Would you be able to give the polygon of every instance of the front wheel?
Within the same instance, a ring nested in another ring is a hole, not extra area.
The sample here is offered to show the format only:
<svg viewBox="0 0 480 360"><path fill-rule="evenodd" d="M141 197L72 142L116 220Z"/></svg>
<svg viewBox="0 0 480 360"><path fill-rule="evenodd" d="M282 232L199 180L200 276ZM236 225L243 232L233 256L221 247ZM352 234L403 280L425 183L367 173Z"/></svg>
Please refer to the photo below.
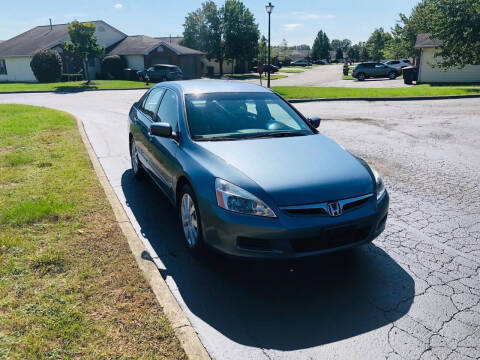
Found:
<svg viewBox="0 0 480 360"><path fill-rule="evenodd" d="M391 80L395 80L397 76L394 72L390 72L389 75L389 79Z"/></svg>
<svg viewBox="0 0 480 360"><path fill-rule="evenodd" d="M185 244L190 251L196 255L198 255L201 251L203 246L201 224L201 219L199 210L193 191L189 185L185 185L182 190L178 205L179 209L179 217L183 231Z"/></svg>
<svg viewBox="0 0 480 360"><path fill-rule="evenodd" d="M358 73L358 80L360 81L364 81L366 77L364 73L360 73L359 75Z"/></svg>
<svg viewBox="0 0 480 360"><path fill-rule="evenodd" d="M145 175L145 171L139 159L138 152L135 142L132 138L131 140L130 145L131 164L134 175L137 179L143 179Z"/></svg>

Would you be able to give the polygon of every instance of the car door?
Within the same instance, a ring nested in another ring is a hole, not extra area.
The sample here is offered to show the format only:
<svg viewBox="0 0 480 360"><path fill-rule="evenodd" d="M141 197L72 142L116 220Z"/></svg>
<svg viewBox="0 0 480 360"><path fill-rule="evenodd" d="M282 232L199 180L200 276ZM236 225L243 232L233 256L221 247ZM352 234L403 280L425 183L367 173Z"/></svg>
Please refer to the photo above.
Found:
<svg viewBox="0 0 480 360"><path fill-rule="evenodd" d="M140 159L147 169L148 170L153 173L155 172L151 159L151 155L150 134L150 126L154 119L159 102L165 91L165 89L156 87L151 89L144 99L142 104L139 105L133 116L132 122L133 122L131 131L133 135L139 153Z"/></svg>
<svg viewBox="0 0 480 360"><path fill-rule="evenodd" d="M387 71L387 67L383 64L375 64L375 68L374 75L376 77L385 77L387 76L386 69Z"/></svg>
<svg viewBox="0 0 480 360"><path fill-rule="evenodd" d="M171 138L165 138L156 136L152 136L150 139L152 145L151 158L152 163L156 170L156 174L160 184L167 196L173 196L173 178L175 173L179 166L176 156L178 149L178 141ZM156 121L170 124L174 133L178 133L179 109L180 103L177 94L170 89L166 89L156 113Z"/></svg>

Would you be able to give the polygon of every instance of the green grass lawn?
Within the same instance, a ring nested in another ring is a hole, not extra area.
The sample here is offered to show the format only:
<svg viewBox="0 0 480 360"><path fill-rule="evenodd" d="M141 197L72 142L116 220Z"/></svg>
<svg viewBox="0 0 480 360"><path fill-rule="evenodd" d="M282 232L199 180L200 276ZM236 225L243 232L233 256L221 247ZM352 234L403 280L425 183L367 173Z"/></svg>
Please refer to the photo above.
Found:
<svg viewBox="0 0 480 360"><path fill-rule="evenodd" d="M44 108L20 105L0 105L0 358L17 359L123 359L131 358L167 359L186 359L185 355L175 335L135 261L126 240L116 222L109 203L93 169L78 132L75 119L66 113Z"/></svg>
<svg viewBox="0 0 480 360"><path fill-rule="evenodd" d="M0 83L0 93L17 91L21 92L26 91L41 91L68 92L77 91L96 90L103 89L103 90L112 89L147 88L151 87L153 85L146 86L144 82L121 80L94 80L91 85L85 85L85 81L60 82L52 83Z"/></svg>
<svg viewBox="0 0 480 360"><path fill-rule="evenodd" d="M436 96L459 95L480 95L480 85L460 85L456 86L446 85L433 85L423 84L405 88L355 88L333 87L304 87L282 86L275 86L271 88L288 99L328 98L346 98L367 97L371 98L388 97L417 97Z"/></svg>
<svg viewBox="0 0 480 360"><path fill-rule="evenodd" d="M304 70L298 69L293 69L283 68L278 70L280 71L278 72L283 73L300 73L304 72Z"/></svg>

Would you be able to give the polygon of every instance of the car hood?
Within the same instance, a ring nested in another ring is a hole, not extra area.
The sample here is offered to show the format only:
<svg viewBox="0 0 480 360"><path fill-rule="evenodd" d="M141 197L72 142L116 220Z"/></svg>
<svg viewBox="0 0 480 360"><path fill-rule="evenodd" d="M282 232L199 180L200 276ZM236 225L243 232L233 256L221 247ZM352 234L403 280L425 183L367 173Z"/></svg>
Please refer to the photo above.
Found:
<svg viewBox="0 0 480 360"><path fill-rule="evenodd" d="M343 148L323 134L305 136L227 141L198 142L200 146L224 160L228 165L236 168L256 183L273 198L277 205L294 205L314 203L354 197L374 192L374 182L368 170L352 155Z"/></svg>

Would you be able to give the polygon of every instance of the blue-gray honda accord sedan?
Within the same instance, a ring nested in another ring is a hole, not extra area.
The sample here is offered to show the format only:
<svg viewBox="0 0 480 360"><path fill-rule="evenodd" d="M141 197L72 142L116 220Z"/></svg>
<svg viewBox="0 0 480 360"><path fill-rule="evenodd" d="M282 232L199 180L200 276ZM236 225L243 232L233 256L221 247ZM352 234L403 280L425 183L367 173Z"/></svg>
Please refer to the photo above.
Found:
<svg viewBox="0 0 480 360"><path fill-rule="evenodd" d="M244 257L279 258L293 258L345 249L370 242L384 230L388 213L389 197L379 174L364 161L350 153L317 130L320 118L306 118L279 95L261 86L239 82L198 80L162 83L150 89L131 109L129 115L129 141L133 173L139 178L148 174L164 193L177 211L187 247L197 253L205 244L227 254Z"/></svg>

